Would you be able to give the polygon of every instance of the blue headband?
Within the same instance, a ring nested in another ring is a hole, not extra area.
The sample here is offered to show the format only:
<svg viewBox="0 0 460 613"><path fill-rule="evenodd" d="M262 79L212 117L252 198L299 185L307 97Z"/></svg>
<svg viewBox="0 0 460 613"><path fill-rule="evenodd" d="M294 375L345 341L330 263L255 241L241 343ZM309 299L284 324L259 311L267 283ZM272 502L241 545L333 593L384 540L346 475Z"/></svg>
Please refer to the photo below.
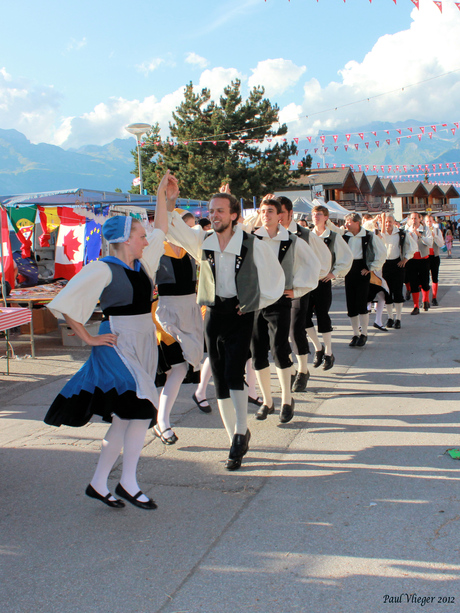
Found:
<svg viewBox="0 0 460 613"><path fill-rule="evenodd" d="M132 216L122 216L118 215L110 218L105 222L102 228L102 233L105 239L109 243L120 243L128 240L131 232L132 220Z"/></svg>

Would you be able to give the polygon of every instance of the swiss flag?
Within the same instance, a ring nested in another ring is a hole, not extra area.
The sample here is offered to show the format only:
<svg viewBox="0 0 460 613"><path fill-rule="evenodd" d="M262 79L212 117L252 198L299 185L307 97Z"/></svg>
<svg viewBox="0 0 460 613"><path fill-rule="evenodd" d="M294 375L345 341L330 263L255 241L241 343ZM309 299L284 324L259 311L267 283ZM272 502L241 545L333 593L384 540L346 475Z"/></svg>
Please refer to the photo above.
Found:
<svg viewBox="0 0 460 613"><path fill-rule="evenodd" d="M8 224L8 217L5 209L1 208L0 212L1 216L1 236L3 255L3 263L2 261L6 281L10 284L11 288L15 288L14 260L12 256ZM0 278L2 276L0 270Z"/></svg>
<svg viewBox="0 0 460 613"><path fill-rule="evenodd" d="M59 214L61 219L55 253L55 278L64 278L69 280L79 272L83 266L84 256L85 234L85 228L86 218L75 214L72 209L60 207Z"/></svg>

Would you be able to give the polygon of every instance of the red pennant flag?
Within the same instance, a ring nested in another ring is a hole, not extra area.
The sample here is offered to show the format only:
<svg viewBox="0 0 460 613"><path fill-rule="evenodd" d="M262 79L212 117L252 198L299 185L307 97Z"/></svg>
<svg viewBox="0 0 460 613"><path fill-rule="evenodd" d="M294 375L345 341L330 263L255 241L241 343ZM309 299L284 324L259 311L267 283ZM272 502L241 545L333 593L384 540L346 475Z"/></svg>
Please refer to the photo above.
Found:
<svg viewBox="0 0 460 613"><path fill-rule="evenodd" d="M418 128L421 129L419 130L423 133L425 133L425 127L423 126Z"/></svg>
<svg viewBox="0 0 460 613"><path fill-rule="evenodd" d="M431 132L428 133L430 139L432 139L433 133Z"/></svg>
<svg viewBox="0 0 460 613"><path fill-rule="evenodd" d="M384 170L384 166L381 166L382 173Z"/></svg>
<svg viewBox="0 0 460 613"><path fill-rule="evenodd" d="M338 135L333 135L334 143L336 143L338 139Z"/></svg>
<svg viewBox="0 0 460 613"><path fill-rule="evenodd" d="M389 130L385 130L383 131L389 135L390 134Z"/></svg>
<svg viewBox="0 0 460 613"><path fill-rule="evenodd" d="M437 126L433 125L431 126L434 132L436 132L436 127Z"/></svg>
<svg viewBox="0 0 460 613"><path fill-rule="evenodd" d="M318 150L318 148L314 148L314 153L316 154Z"/></svg>
<svg viewBox="0 0 460 613"><path fill-rule="evenodd" d="M388 167L388 171L390 172L392 168L392 167L390 164Z"/></svg>
<svg viewBox="0 0 460 613"><path fill-rule="evenodd" d="M348 145L344 145L345 151L348 151Z"/></svg>
<svg viewBox="0 0 460 613"><path fill-rule="evenodd" d="M419 8L419 0L411 0L416 7L418 10Z"/></svg>
<svg viewBox="0 0 460 613"><path fill-rule="evenodd" d="M349 142L351 134L350 136L350 134L346 134L347 143L348 142Z"/></svg>
<svg viewBox="0 0 460 613"><path fill-rule="evenodd" d="M438 7L441 13L442 13L442 3L441 1L433 0L434 4Z"/></svg>
<svg viewBox="0 0 460 613"><path fill-rule="evenodd" d="M401 139L399 138L396 139L398 145L400 145L400 143Z"/></svg>
<svg viewBox="0 0 460 613"><path fill-rule="evenodd" d="M362 169L361 165L358 165L358 170L361 171L361 167Z"/></svg>
<svg viewBox="0 0 460 613"><path fill-rule="evenodd" d="M375 141L375 143L377 146L378 148L379 146L379 141Z"/></svg>
<svg viewBox="0 0 460 613"><path fill-rule="evenodd" d="M212 141L213 145L217 145L217 141Z"/></svg>
<svg viewBox="0 0 460 613"><path fill-rule="evenodd" d="M345 168L345 164L342 164L341 167L342 169Z"/></svg>
<svg viewBox="0 0 460 613"><path fill-rule="evenodd" d="M456 129L455 128L451 128L451 131L453 135L455 135Z"/></svg>
<svg viewBox="0 0 460 613"><path fill-rule="evenodd" d="M334 146L334 151L337 151L338 147L339 146Z"/></svg>
<svg viewBox="0 0 460 613"><path fill-rule="evenodd" d="M395 167L397 172L399 172L399 165L398 165Z"/></svg>
<svg viewBox="0 0 460 613"><path fill-rule="evenodd" d="M411 127L406 128L412 133L413 132L413 128Z"/></svg>
<svg viewBox="0 0 460 613"><path fill-rule="evenodd" d="M319 168L320 168L320 164L318 161L317 166Z"/></svg>
<svg viewBox="0 0 460 613"><path fill-rule="evenodd" d="M363 133L359 133L360 138L363 140L364 140L364 134Z"/></svg>
<svg viewBox="0 0 460 613"><path fill-rule="evenodd" d="M334 162L333 166L334 170L336 168L336 164Z"/></svg>
<svg viewBox="0 0 460 613"><path fill-rule="evenodd" d="M307 139L311 144L311 141L312 137L308 136L307 135Z"/></svg>
<svg viewBox="0 0 460 613"><path fill-rule="evenodd" d="M368 150L369 147L369 142L366 142L365 145Z"/></svg>
<svg viewBox="0 0 460 613"><path fill-rule="evenodd" d="M308 153L308 149L306 149L304 151L306 155Z"/></svg>
<svg viewBox="0 0 460 613"><path fill-rule="evenodd" d="M349 167L353 170L354 170L354 166L352 165Z"/></svg>
<svg viewBox="0 0 460 613"><path fill-rule="evenodd" d="M326 168L329 168L329 163L324 164L326 165Z"/></svg>
<svg viewBox="0 0 460 613"><path fill-rule="evenodd" d="M295 161L293 159L291 162L292 165L295 165Z"/></svg>
<svg viewBox="0 0 460 613"><path fill-rule="evenodd" d="M405 173L407 170L407 166L403 166Z"/></svg>
<svg viewBox="0 0 460 613"><path fill-rule="evenodd" d="M369 166L367 165L365 167L367 172L369 170Z"/></svg>
<svg viewBox="0 0 460 613"><path fill-rule="evenodd" d="M355 144L354 145L355 149L358 150L359 146L357 143Z"/></svg>
<svg viewBox="0 0 460 613"><path fill-rule="evenodd" d="M373 169L375 172L376 168L376 165L373 165Z"/></svg>
<svg viewBox="0 0 460 613"><path fill-rule="evenodd" d="M386 139L386 142L389 146L391 141L388 139Z"/></svg>
<svg viewBox="0 0 460 613"><path fill-rule="evenodd" d="M460 10L460 3L455 2L454 4L456 5L459 10Z"/></svg>
<svg viewBox="0 0 460 613"><path fill-rule="evenodd" d="M454 124L458 130L459 127L459 122L454 122Z"/></svg>
<svg viewBox="0 0 460 613"><path fill-rule="evenodd" d="M421 141L422 137L422 136L420 133L418 136L419 141Z"/></svg>
<svg viewBox="0 0 460 613"><path fill-rule="evenodd" d="M402 132L401 129L397 129L397 132L401 135Z"/></svg>
<svg viewBox="0 0 460 613"><path fill-rule="evenodd" d="M329 147L325 147L324 150L324 152L327 152L328 148Z"/></svg>
<svg viewBox="0 0 460 613"><path fill-rule="evenodd" d="M299 142L299 138L293 138L294 141L297 145Z"/></svg>
<svg viewBox="0 0 460 613"><path fill-rule="evenodd" d="M227 140L226 143L229 145L231 145L231 140Z"/></svg>
<svg viewBox="0 0 460 613"><path fill-rule="evenodd" d="M378 134L374 131L370 132L375 136Z"/></svg>
<svg viewBox="0 0 460 613"><path fill-rule="evenodd" d="M320 139L322 143L323 145L325 141L325 139L326 137L323 135L319 137L321 138Z"/></svg>

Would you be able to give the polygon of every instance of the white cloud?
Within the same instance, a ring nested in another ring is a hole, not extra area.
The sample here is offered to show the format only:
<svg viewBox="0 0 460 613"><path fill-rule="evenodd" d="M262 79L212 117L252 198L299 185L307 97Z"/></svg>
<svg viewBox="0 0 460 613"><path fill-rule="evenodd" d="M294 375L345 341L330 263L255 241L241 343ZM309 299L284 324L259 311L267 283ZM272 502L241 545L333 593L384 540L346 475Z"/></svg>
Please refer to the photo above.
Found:
<svg viewBox="0 0 460 613"><path fill-rule="evenodd" d="M157 69L160 65L164 63L164 59L160 58L155 58L151 60L143 62L142 64L136 66L136 69L140 72L147 76L152 72Z"/></svg>
<svg viewBox="0 0 460 613"><path fill-rule="evenodd" d="M193 52L188 52L190 53L187 53L185 58L185 62L191 64L191 65L195 65L202 69L206 68L209 64L209 61Z"/></svg>
<svg viewBox="0 0 460 613"><path fill-rule="evenodd" d="M212 99L217 100L223 92L223 89L233 81L237 79L243 80L243 77L237 69L233 68L227 68L218 67L206 70L202 73L198 84L197 89L207 88L210 89Z"/></svg>
<svg viewBox="0 0 460 613"><path fill-rule="evenodd" d="M0 71L0 127L4 129L15 129L26 134L28 138L35 142L41 141L50 142L53 136L53 131L52 127L56 118L62 98L62 95L51 86L38 85L26 79L12 77L3 67Z"/></svg>
<svg viewBox="0 0 460 613"><path fill-rule="evenodd" d="M420 11L414 9L411 15L413 20L409 29L390 35L382 36L364 58L362 62L350 61L339 72L342 81L328 83L323 89L315 78L304 85L304 114L310 117L302 123L304 127L319 129L333 129L338 126L363 124L372 121L403 121L407 119L434 120L459 120L458 102L460 95L460 40L458 34L460 23L460 13L455 6L444 2L442 16L435 4L424 4ZM433 78L454 70L452 74L439 78ZM367 101L357 104L350 104L363 99Z"/></svg>
<svg viewBox="0 0 460 613"><path fill-rule="evenodd" d="M267 97L275 96L283 93L298 82L302 75L306 70L306 66L297 66L291 60L279 59L269 59L259 62L256 68L251 70L253 74L249 77L248 84L250 88L257 86L264 86Z"/></svg>
<svg viewBox="0 0 460 613"><path fill-rule="evenodd" d="M73 51L78 51L84 47L87 43L86 37L84 37L80 40L77 40L73 38L71 38L69 43L68 44L66 49L68 52Z"/></svg>

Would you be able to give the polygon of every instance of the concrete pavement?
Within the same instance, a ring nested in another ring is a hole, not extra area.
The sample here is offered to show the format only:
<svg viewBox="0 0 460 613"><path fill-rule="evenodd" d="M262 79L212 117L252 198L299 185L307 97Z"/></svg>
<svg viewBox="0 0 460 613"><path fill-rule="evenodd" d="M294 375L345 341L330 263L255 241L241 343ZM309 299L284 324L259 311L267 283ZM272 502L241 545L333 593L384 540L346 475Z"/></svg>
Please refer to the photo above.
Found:
<svg viewBox="0 0 460 613"><path fill-rule="evenodd" d="M198 411L191 399L192 386L184 386L172 414L179 443L168 448L148 434L140 463L139 480L143 488L160 505L157 511L144 511L131 506L115 511L83 495L94 469L106 425L96 422L79 429L47 427L42 420L49 404L71 374L85 361L89 349L63 347L56 333L37 339L37 359L12 360L10 377L0 376L1 411L0 450L0 521L1 609L9 613L90 613L97 611L140 613L343 613L371 613L385 611L457 611L460 604L460 520L459 463L445 454L446 449L460 446L459 426L460 320L459 310L460 250L456 241L453 260L442 259L438 307L411 318L409 304L404 310L401 330L383 332L370 328L368 344L363 349L347 347L352 334L345 313L343 285L335 286L333 308L335 368L327 372L313 369L307 393L296 395L296 413L293 422L280 426L277 414L260 423L250 418L251 448L241 470L231 474L223 468L229 446L217 410L212 385L208 395L214 410L209 416ZM31 352L23 336L12 341L19 357ZM112 490L120 477L119 463L112 473Z"/></svg>

